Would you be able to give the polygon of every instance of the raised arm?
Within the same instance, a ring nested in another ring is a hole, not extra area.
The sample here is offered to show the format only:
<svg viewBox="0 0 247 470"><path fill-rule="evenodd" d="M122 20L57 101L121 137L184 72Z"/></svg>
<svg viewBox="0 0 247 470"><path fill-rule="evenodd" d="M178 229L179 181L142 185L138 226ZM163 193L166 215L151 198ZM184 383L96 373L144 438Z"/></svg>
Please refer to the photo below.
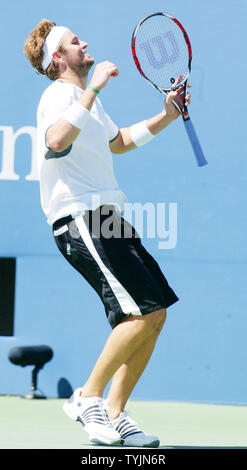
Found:
<svg viewBox="0 0 247 470"><path fill-rule="evenodd" d="M46 134L47 146L57 152L61 152L70 146L77 137L84 126L87 120L97 94L90 88L86 88L86 89L78 100L69 107L62 117L57 120L54 124L49 127ZM90 82L90 86L99 90L103 89L111 76L117 76L119 72L115 64L107 61L97 64Z"/></svg>
<svg viewBox="0 0 247 470"><path fill-rule="evenodd" d="M167 95L162 112L136 125L125 128L121 128L118 137L110 145L110 149L112 153L119 154L124 153L137 148L136 141L137 141L136 136L140 139L141 133L143 133L144 143L160 132L169 125L169 124L180 116L179 112L173 104L171 100L175 100L179 106L183 107L183 86L179 90L171 92ZM185 99L185 104L189 106L190 100L190 93L188 93Z"/></svg>

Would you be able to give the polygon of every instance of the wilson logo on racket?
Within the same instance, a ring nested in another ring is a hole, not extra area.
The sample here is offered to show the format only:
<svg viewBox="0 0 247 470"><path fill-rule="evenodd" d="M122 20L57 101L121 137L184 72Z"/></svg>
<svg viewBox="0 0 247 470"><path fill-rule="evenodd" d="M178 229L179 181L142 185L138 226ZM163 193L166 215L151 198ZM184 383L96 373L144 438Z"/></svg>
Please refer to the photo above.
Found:
<svg viewBox="0 0 247 470"><path fill-rule="evenodd" d="M151 39L151 41L146 41L140 44L140 48L145 50L146 55L147 59L152 67L157 68L163 68L166 64L175 62L179 55L179 49L176 42L174 35L172 31L168 31L167 33L163 34L163 36L157 36ZM154 45L159 52L160 59L157 59L157 55L154 51ZM168 44L170 46L168 51L165 44Z"/></svg>

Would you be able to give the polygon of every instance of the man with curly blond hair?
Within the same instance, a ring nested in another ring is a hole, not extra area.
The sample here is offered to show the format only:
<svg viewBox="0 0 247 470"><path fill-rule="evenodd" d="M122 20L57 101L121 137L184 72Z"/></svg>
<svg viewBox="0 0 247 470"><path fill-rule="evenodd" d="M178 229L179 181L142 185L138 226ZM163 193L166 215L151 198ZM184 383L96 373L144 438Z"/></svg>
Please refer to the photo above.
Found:
<svg viewBox="0 0 247 470"><path fill-rule="evenodd" d="M80 39L68 28L43 19L30 34L25 44L25 53L34 68L52 81L41 97L37 112L38 151L37 150L42 208L52 229L56 245L65 258L88 282L98 294L104 306L112 331L89 377L64 404L63 409L69 417L82 423L92 442L99 444L147 447L159 447L159 439L141 430L125 411L127 400L149 361L166 317L166 309L178 300L157 263L145 249L136 231L122 216L126 196L119 188L114 174L112 154L120 154L144 145L180 115L171 101L182 104L181 90L168 94L162 112L146 120L125 128L119 128L104 110L98 95L110 81L118 77L119 71L114 63L107 61L97 64L88 84L88 74L94 63L94 59L87 51L88 44ZM112 380L107 399L103 398L105 387ZM114 227L113 231L109 231L109 219ZM186 98L186 104L190 103L190 93Z"/></svg>

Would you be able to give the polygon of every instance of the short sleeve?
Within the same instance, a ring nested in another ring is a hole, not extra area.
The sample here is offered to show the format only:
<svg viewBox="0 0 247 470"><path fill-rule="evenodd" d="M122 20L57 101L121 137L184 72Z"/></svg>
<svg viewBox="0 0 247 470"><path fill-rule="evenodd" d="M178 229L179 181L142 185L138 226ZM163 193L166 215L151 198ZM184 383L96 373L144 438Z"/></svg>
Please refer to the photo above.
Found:
<svg viewBox="0 0 247 470"><path fill-rule="evenodd" d="M113 122L107 113L105 113L106 125L109 139L109 143L110 142L114 141L117 137L119 133L119 129L117 125Z"/></svg>
<svg viewBox="0 0 247 470"><path fill-rule="evenodd" d="M70 105L74 102L74 98L69 89L63 89L63 94L59 88L55 88L49 87L43 95L38 108L37 115L37 124L45 131L60 118Z"/></svg>

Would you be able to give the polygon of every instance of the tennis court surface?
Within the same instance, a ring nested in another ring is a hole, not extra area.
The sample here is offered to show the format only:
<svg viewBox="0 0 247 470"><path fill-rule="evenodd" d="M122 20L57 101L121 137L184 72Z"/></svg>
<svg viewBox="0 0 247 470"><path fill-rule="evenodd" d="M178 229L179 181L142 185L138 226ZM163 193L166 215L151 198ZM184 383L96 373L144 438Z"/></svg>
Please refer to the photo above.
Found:
<svg viewBox="0 0 247 470"><path fill-rule="evenodd" d="M126 408L130 415L143 429L160 437L160 448L184 449L189 448L195 449L199 448L230 448L247 449L247 406L243 406L165 402L139 401L129 401ZM104 446L95 446L91 444L81 424L70 419L63 413L62 406L65 399L30 400L17 396L0 396L0 449L103 449Z"/></svg>

